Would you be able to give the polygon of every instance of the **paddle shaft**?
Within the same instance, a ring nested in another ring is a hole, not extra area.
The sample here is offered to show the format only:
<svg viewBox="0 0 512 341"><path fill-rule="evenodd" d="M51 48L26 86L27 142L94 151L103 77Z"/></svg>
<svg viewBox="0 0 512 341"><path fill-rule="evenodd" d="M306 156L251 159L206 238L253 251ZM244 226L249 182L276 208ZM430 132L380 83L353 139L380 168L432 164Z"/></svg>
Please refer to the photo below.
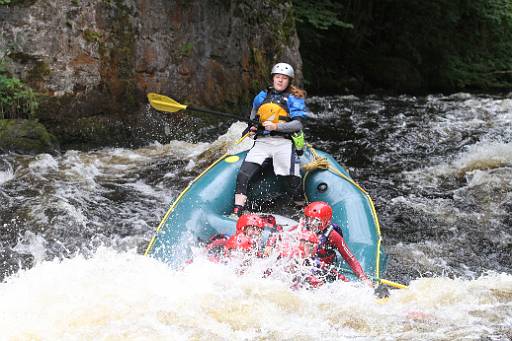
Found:
<svg viewBox="0 0 512 341"><path fill-rule="evenodd" d="M380 283L399 289L404 289L408 287L408 286L395 282L390 281L385 279L380 279Z"/></svg>
<svg viewBox="0 0 512 341"><path fill-rule="evenodd" d="M187 110L193 111L206 113L214 115L221 116L238 120L250 123L255 123L249 119L238 116L233 114L222 112L207 109L199 108L191 106L187 106L186 109Z"/></svg>

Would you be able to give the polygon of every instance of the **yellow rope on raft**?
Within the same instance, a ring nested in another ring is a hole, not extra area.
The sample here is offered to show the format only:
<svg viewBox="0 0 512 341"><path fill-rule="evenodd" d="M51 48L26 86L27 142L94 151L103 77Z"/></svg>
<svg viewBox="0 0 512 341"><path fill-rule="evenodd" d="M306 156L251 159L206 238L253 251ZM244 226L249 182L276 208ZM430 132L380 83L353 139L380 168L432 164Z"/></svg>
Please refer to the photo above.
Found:
<svg viewBox="0 0 512 341"><path fill-rule="evenodd" d="M310 172L317 169L328 169L329 167L329 163L327 159L320 157L315 157L312 161L306 164L302 167L305 172Z"/></svg>
<svg viewBox="0 0 512 341"><path fill-rule="evenodd" d="M310 150L314 157L312 161L306 164L302 167L306 173L317 169L327 169L333 173L341 177L353 185L366 195L368 196L368 193L358 184L352 179L344 174L336 168L331 165L326 158L319 156L315 149L309 144L306 145ZM379 233L380 235L380 228Z"/></svg>

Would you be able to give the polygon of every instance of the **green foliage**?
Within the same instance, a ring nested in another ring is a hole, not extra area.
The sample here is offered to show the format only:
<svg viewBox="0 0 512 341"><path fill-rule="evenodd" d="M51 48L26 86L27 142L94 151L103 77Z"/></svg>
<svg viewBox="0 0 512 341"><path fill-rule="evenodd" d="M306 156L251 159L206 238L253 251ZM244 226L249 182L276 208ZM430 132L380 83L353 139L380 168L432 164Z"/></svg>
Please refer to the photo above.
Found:
<svg viewBox="0 0 512 341"><path fill-rule="evenodd" d="M193 45L191 42L187 42L182 45L181 46L179 50L182 57L188 57L191 55L193 47Z"/></svg>
<svg viewBox="0 0 512 341"><path fill-rule="evenodd" d="M0 0L0 6L4 5L5 6L21 4L26 0Z"/></svg>
<svg viewBox="0 0 512 341"><path fill-rule="evenodd" d="M377 17L376 27L387 28L380 30L373 28L370 38L377 46L376 53L399 56L410 62L421 72L431 88L452 90L489 89L505 88L512 85L512 79L503 78L501 73L512 67L512 6L509 0L462 0L454 1L442 0L414 3L403 0L397 6L383 7ZM400 18L395 25L385 22L390 11Z"/></svg>
<svg viewBox="0 0 512 341"><path fill-rule="evenodd" d="M301 52L304 63L304 72L310 92L325 93L342 91L346 88L357 91L371 91L376 88L405 92L432 91L504 90L512 88L512 0L440 0L422 1L396 0L340 1L335 4L328 0L321 1L293 0L296 7L298 33L301 40ZM348 30L342 26L330 24L326 29L318 21L304 18L320 16L328 23L321 9L326 7L336 14L336 19L353 25L353 29ZM313 8L310 13L303 8L317 7L318 11Z"/></svg>
<svg viewBox="0 0 512 341"><path fill-rule="evenodd" d="M353 25L340 20L339 17L343 11L343 5L339 2L327 0L321 1L293 0L293 4L295 9L296 20L300 23L306 22L312 25L315 29L326 30L332 27L353 28Z"/></svg>
<svg viewBox="0 0 512 341"><path fill-rule="evenodd" d="M32 68L29 72L26 78L27 81L30 82L44 81L46 77L50 75L51 71L49 65L43 61L40 61L40 60L35 62L33 67Z"/></svg>
<svg viewBox="0 0 512 341"><path fill-rule="evenodd" d="M35 94L33 90L25 85L18 79L9 76L2 62L0 60L0 119L11 118L35 118L38 106L38 102Z"/></svg>
<svg viewBox="0 0 512 341"><path fill-rule="evenodd" d="M91 43L96 42L100 42L100 40L102 36L100 32L98 32L88 29L86 29L83 33L85 40Z"/></svg>
<svg viewBox="0 0 512 341"><path fill-rule="evenodd" d="M253 47L250 52L250 63L254 68L254 74L253 78L251 82L251 93L255 93L259 91L264 84L269 84L271 80L268 71L272 66L272 62L267 57L264 49Z"/></svg>

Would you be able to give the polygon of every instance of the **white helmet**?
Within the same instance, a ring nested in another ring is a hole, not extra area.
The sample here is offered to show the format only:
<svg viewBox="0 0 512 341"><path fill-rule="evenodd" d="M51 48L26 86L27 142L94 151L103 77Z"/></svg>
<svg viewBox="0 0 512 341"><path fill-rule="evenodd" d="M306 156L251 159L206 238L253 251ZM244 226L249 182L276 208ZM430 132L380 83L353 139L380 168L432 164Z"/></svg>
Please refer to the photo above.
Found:
<svg viewBox="0 0 512 341"><path fill-rule="evenodd" d="M271 75L278 74L282 74L287 76L291 78L294 78L294 71L293 67L289 64L285 63L278 63L274 65L271 71Z"/></svg>

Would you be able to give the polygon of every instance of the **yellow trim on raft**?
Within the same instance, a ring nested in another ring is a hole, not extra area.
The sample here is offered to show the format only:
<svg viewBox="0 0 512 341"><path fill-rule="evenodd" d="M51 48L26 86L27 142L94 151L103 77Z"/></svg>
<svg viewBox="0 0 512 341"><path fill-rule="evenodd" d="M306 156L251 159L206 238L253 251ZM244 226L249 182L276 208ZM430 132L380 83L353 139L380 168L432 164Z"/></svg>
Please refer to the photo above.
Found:
<svg viewBox="0 0 512 341"><path fill-rule="evenodd" d="M374 221L378 237L377 243L376 264L376 277L377 281L381 283L395 288L402 289L407 288L407 286L402 284L383 279L380 278L380 251L382 238L380 224L373 201L368 192L364 189L352 179L348 177L336 168L335 168L329 163L328 170L344 179L353 185L363 193L366 197L369 203ZM306 145L309 147L313 155L317 158L320 156L318 154L310 144ZM305 187L305 180L309 173L308 171L304 177L303 184Z"/></svg>
<svg viewBox="0 0 512 341"><path fill-rule="evenodd" d="M380 251L382 238L381 233L380 224L373 201L368 193L366 193L367 198L371 208L372 216L374 218L374 222L377 230L378 238L379 238L377 242L377 256L376 254L377 260L376 277L380 279Z"/></svg>
<svg viewBox="0 0 512 341"><path fill-rule="evenodd" d="M381 239L382 241L381 234L380 225L374 205L373 201L370 196L368 192L364 189L352 179L348 177L336 168L329 163L328 169L327 170L339 176L350 183L363 193L367 199L369 203L376 230L378 237L377 243L376 258L376 268L375 277L380 281L380 255ZM308 147L316 159L320 157L316 151L312 146L308 144ZM304 183L305 185L305 180L309 172L304 176Z"/></svg>
<svg viewBox="0 0 512 341"><path fill-rule="evenodd" d="M400 289L408 287L405 285L380 278L380 260L381 234L379 222L373 201L368 193L359 185L354 181L329 164L328 170L344 179L352 184L362 192L365 194L370 204L372 214L376 227L379 238L377 242L377 254L376 262L377 266L376 273L376 278L380 283ZM231 156L230 154L226 153L208 167L193 180L186 187L175 200L166 213L158 226L155 234L151 239L143 256L147 256L153 247L157 239L157 235L170 214L174 209L184 195L190 188L193 183L200 178L216 165L224 159ZM248 132L236 142L237 145L250 135ZM318 155L311 145L308 145L313 155L318 156ZM309 173L309 172L307 172L303 179L303 186ZM306 199L308 199L306 194L305 193Z"/></svg>
<svg viewBox="0 0 512 341"><path fill-rule="evenodd" d="M157 238L157 235L162 227L165 223L167 219L170 214L174 209L184 195L191 187L195 182L205 174L212 168L225 158L230 156L230 154L226 153L214 162L202 172L193 180L186 187L174 201L166 213L161 221L158 226L155 234L150 241L145 251L144 256L148 255L155 243ZM240 143L247 137L251 134L247 133L238 140L235 144L236 145Z"/></svg>
<svg viewBox="0 0 512 341"><path fill-rule="evenodd" d="M240 158L239 157L235 155L232 155L227 157L226 156L225 161L229 163L233 163L237 162Z"/></svg>
<svg viewBox="0 0 512 341"><path fill-rule="evenodd" d="M393 287L400 289L405 289L409 287L406 285L394 282L384 279L380 279L380 283Z"/></svg>
<svg viewBox="0 0 512 341"><path fill-rule="evenodd" d="M148 245L144 254L144 256L147 256L149 251L151 250L156 240L156 235L157 234L153 235Z"/></svg>
<svg viewBox="0 0 512 341"><path fill-rule="evenodd" d="M192 184L198 179L202 177L206 172L225 158L229 154L225 154L213 163L207 168L199 175L195 179L191 181L175 200L166 213L157 228L156 233L153 237L148 246L144 254L146 256L148 255L156 241L156 236L160 231L162 227L165 223L168 217L188 190L190 189Z"/></svg>

